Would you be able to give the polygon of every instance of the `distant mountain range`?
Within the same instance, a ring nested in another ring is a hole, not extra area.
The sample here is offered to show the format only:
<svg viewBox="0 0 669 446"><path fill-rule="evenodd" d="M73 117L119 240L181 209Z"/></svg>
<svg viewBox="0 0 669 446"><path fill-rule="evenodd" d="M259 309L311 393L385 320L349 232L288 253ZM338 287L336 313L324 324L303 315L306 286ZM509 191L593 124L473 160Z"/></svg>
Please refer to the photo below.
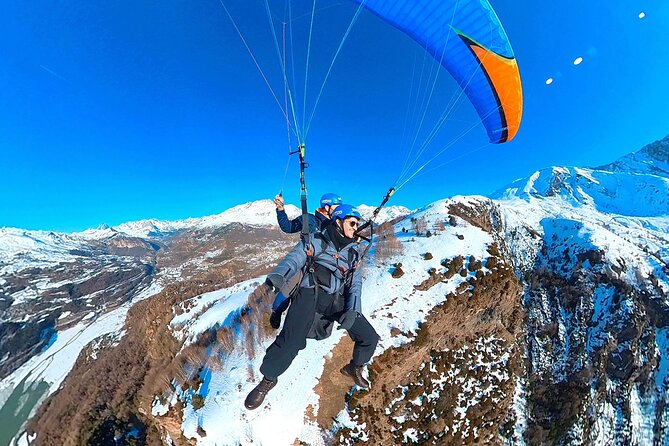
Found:
<svg viewBox="0 0 669 446"><path fill-rule="evenodd" d="M35 260L54 260L54 255L66 260L69 252L80 248L94 242L98 242L118 237L129 237L156 240L187 230L191 231L224 226L233 223L255 226L278 227L275 204L270 200L261 200L236 206L216 215L175 221L167 221L151 219L125 223L112 227L106 225L76 233L61 233L50 231L33 231L14 228L0 228L0 267L8 267L11 262L15 268L22 268L21 264L15 264L16 259L24 254ZM408 208L401 206L388 206L383 208L375 220L378 224L412 213ZM370 218L375 208L364 204L357 207L364 218ZM291 219L299 217L300 211L296 206L288 204L285 211ZM7 271L0 268L0 273Z"/></svg>
<svg viewBox="0 0 669 446"><path fill-rule="evenodd" d="M363 310L382 338L369 370L372 387L367 392L356 389L337 372L349 359L351 342L340 330L324 342L309 342L257 412L245 411L242 400L259 379L259 363L274 334L266 323L267 303L258 303L256 286L298 239L278 232L272 201L246 203L215 216L172 222L149 220L71 234L0 229L0 418L42 407L20 435L19 444L172 444L176 445L299 444L562 444L669 445L669 136L605 166L595 168L557 167L540 170L503 188L490 197L452 197L415 211L389 206L379 220L395 221L393 234L379 236L364 266ZM399 241L400 249L386 249L393 236ZM431 231L417 231L419 220ZM401 278L390 275L400 267Z"/></svg>

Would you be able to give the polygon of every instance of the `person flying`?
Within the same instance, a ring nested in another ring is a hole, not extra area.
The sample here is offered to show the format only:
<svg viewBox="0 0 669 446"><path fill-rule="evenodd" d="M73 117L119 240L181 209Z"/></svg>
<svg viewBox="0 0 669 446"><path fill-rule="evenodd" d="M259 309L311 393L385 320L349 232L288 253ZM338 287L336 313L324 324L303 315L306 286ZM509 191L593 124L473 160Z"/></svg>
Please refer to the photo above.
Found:
<svg viewBox="0 0 669 446"><path fill-rule="evenodd" d="M333 213L333 223L326 226L322 232L310 235L309 242L311 246L308 254L303 243L298 243L267 278L265 284L272 292L277 293L289 279L300 271L305 271L297 292L293 298L282 329L273 343L268 347L260 369L263 376L262 381L246 396L245 407L250 410L258 409L267 394L278 383L278 377L286 371L301 349L305 349L307 338L319 340L329 337L335 322L339 323L339 329L346 329L355 343L351 362L341 369L341 373L351 378L360 387L369 387L369 383L363 375L364 367L371 358L380 337L362 313L361 306L362 277L358 264L360 257L359 247L355 235L361 216L355 208L343 203Z"/></svg>
<svg viewBox="0 0 669 446"><path fill-rule="evenodd" d="M320 200L320 206L313 215L309 214L309 220L310 232L317 232L323 229L330 221L331 216L336 207L342 203L342 198L338 194L332 193L325 193ZM283 232L288 233L295 233L302 231L302 216L298 217L292 220L289 219L285 211L283 198L280 194L275 196L274 201L276 208L278 224Z"/></svg>
<svg viewBox="0 0 669 446"><path fill-rule="evenodd" d="M310 232L317 232L322 230L329 224L332 213L342 202L341 196L335 193L325 193L320 200L320 208L313 214L308 215L309 220ZM290 221L285 211L283 198L280 194L275 196L274 201L276 206L277 218L279 225L283 232L288 233L295 233L302 231L303 221L301 216ZM272 310L269 321L272 328L276 329L280 328L282 314L288 307L290 301L283 292L279 292L276 296L272 306Z"/></svg>

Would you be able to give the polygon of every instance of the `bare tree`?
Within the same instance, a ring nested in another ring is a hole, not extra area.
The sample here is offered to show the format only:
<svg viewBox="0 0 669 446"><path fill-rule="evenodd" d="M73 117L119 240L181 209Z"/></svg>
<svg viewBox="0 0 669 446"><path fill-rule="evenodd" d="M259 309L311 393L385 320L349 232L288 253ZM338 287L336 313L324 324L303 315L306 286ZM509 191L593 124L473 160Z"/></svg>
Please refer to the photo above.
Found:
<svg viewBox="0 0 669 446"><path fill-rule="evenodd" d="M419 218L412 218L411 220L413 229L417 236L419 236L426 233L427 227L427 222L424 216Z"/></svg>
<svg viewBox="0 0 669 446"><path fill-rule="evenodd" d="M376 240L376 258L380 261L385 261L392 257L400 255L403 253L403 246L396 236L392 225L388 225L384 224L380 226Z"/></svg>

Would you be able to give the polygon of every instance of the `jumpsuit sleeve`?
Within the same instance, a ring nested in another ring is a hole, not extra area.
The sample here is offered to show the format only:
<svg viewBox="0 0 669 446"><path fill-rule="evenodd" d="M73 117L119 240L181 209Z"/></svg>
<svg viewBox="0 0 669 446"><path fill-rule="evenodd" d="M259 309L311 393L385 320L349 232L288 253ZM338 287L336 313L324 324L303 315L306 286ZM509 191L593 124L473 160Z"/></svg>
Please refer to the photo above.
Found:
<svg viewBox="0 0 669 446"><path fill-rule="evenodd" d="M345 311L354 310L360 314L362 314L361 305L362 277L361 268L357 267L354 271L351 284L348 289L348 292L345 298Z"/></svg>
<svg viewBox="0 0 669 446"><path fill-rule="evenodd" d="M306 262L307 256L303 243L299 242L279 264L270 275L279 275L284 279L284 283L288 280L295 274L302 269Z"/></svg>
<svg viewBox="0 0 669 446"><path fill-rule="evenodd" d="M309 222L310 232L312 233L319 232L321 229L321 225L318 220L318 217L311 214L309 214Z"/></svg>
<svg viewBox="0 0 669 446"><path fill-rule="evenodd" d="M288 217L285 210L277 210L277 219L279 226L283 232L288 233L295 233L300 231L302 228L301 216L291 221Z"/></svg>

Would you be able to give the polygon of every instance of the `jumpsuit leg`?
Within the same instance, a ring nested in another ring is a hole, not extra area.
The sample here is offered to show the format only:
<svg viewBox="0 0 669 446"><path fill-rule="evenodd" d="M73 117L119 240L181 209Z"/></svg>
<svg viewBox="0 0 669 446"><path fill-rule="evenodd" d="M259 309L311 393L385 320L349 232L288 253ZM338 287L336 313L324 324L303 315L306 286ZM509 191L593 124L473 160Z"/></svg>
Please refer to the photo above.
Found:
<svg viewBox="0 0 669 446"><path fill-rule="evenodd" d="M267 349L260 371L267 379L275 379L287 370L299 351L306 347L306 340L314 319L316 302L313 290L301 288L289 308L281 331L275 340Z"/></svg>
<svg viewBox="0 0 669 446"><path fill-rule="evenodd" d="M352 361L355 366L359 367L367 364L373 355L379 340L379 336L364 315L360 314L352 326L348 331L349 335L355 343L353 351L353 356Z"/></svg>

